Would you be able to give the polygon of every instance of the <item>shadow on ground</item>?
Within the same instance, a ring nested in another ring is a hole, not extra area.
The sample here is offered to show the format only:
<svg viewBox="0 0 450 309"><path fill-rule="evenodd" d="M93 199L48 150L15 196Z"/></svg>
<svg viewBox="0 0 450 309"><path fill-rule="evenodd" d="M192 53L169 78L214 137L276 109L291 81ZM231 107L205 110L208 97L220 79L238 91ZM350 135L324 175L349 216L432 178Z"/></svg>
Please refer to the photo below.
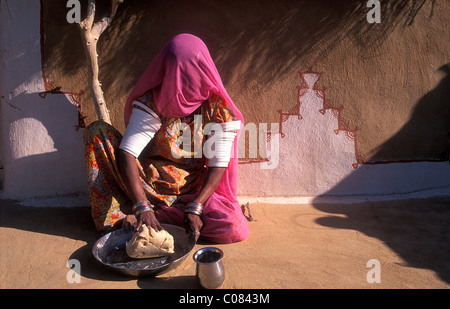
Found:
<svg viewBox="0 0 450 309"><path fill-rule="evenodd" d="M195 276L186 276L186 275L170 277L170 273L160 275L156 277L147 277L137 278L116 273L106 269L94 259L91 251L95 241L93 241L73 252L68 259L77 259L83 267L82 277L100 281L132 281L137 280L138 287L145 289L184 289L188 288L190 289L201 288ZM180 267L184 267L183 263Z"/></svg>
<svg viewBox="0 0 450 309"><path fill-rule="evenodd" d="M391 202L370 202L354 204L320 204L320 196L312 203L316 208L326 213L343 215L347 218L331 216L316 220L319 225L341 229L353 229L381 240L405 260L405 266L434 270L444 282L450 283L450 197L426 199L410 199ZM360 186L374 192L380 189L386 178L390 177L388 182L395 185L375 194L398 194L407 189L405 183L416 185L416 179L420 184L421 178L430 178L429 171L411 169L408 175L399 171L386 174L381 173L376 164L382 164L384 170L391 168L388 163L431 162L443 162L441 173L432 175L436 183L426 184L432 187L437 183L444 185L449 183L450 167L445 162L449 160L450 116L449 92L450 86L450 64L446 63L436 70L443 74L441 81L418 101L409 121L390 139L380 146L376 153L363 164L372 164L373 169L358 168L328 191L323 196L336 195L340 192L357 192ZM392 160L393 153L396 159Z"/></svg>
<svg viewBox="0 0 450 309"><path fill-rule="evenodd" d="M435 271L443 281L450 283L450 229L449 225L450 219L450 197L437 197L432 199L409 199L397 201L369 202L354 204L314 204L315 208L331 215L315 220L319 225L339 229L352 229L363 233L368 236L376 238L382 241L402 258L405 263L401 266L428 269Z"/></svg>
<svg viewBox="0 0 450 309"><path fill-rule="evenodd" d="M39 233L69 238L74 240L86 242L86 244L71 253L66 260L77 259L83 267L81 276L89 279L101 281L114 281L121 282L137 280L137 285L142 288L179 289L188 287L191 288L201 288L194 275L190 276L181 276L171 277L164 274L157 277L137 278L129 277L109 271L96 261L92 254L92 248L94 244L101 235L95 228L92 219L89 207L42 207L22 206L11 200L0 200L0 227L18 229L35 233Z"/></svg>

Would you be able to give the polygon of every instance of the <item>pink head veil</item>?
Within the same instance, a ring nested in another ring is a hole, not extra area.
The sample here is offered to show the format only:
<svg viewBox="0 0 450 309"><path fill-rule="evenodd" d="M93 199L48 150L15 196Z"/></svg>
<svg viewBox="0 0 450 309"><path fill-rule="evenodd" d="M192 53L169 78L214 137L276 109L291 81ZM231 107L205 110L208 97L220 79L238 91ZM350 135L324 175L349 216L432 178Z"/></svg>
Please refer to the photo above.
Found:
<svg viewBox="0 0 450 309"><path fill-rule="evenodd" d="M125 125L128 125L131 114L133 101L144 94L149 90L153 88L154 101L159 113L165 117L183 117L192 113L206 100L213 94L217 94L227 101L231 107L237 119L244 123L243 116L231 99L224 87L216 67L204 42L197 37L189 34L181 34L172 38L154 58L139 79L127 100L124 113ZM234 141L232 157L216 192L228 199L233 203L237 203L236 195L237 191L237 167L238 163L237 150L237 145L239 133Z"/></svg>

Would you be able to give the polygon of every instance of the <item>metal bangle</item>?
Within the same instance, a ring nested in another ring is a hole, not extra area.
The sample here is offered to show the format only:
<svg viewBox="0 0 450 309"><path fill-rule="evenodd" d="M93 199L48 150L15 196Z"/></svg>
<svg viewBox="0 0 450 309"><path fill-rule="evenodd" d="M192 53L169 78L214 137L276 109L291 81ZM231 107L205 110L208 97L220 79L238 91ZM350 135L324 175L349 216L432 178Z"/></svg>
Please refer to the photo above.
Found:
<svg viewBox="0 0 450 309"><path fill-rule="evenodd" d="M145 212L149 211L153 211L154 206L148 201L142 201L135 203L132 207L132 209L135 214L135 215L139 215Z"/></svg>
<svg viewBox="0 0 450 309"><path fill-rule="evenodd" d="M187 209L186 208L185 213L189 213L194 214L200 216L201 216L203 209L203 205L200 203L195 202L191 202L186 205Z"/></svg>
<svg viewBox="0 0 450 309"><path fill-rule="evenodd" d="M153 209L149 207L146 207L136 212L135 213L136 216L138 216L142 214L142 213L149 212L149 211L154 212L154 210Z"/></svg>
<svg viewBox="0 0 450 309"><path fill-rule="evenodd" d="M132 206L133 210L136 208L143 206L147 206L153 208L153 204L152 206L148 200L145 201L138 202L132 205L134 206Z"/></svg>

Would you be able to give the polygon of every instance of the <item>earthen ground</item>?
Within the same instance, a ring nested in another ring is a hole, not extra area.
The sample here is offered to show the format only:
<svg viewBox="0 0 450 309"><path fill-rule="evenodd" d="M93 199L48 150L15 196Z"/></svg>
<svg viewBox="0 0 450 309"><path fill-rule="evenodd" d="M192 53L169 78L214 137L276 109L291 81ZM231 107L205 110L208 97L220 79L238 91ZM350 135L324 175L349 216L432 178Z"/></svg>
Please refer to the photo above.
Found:
<svg viewBox="0 0 450 309"><path fill-rule="evenodd" d="M232 289L328 289L341 288L372 289L376 288L393 289L448 289L450 285L450 197L434 197L430 198L348 204L304 204L300 205L250 204L251 215L256 220L249 222L250 236L245 242L217 246L223 250L226 279L222 287ZM1 200L0 205L0 288L48 289L53 288L63 289L144 288L174 288L189 289L200 288L195 277L195 264L191 256L195 250L211 244L199 242L180 267L155 278L132 278L113 273L101 267L92 257L91 248L100 235L94 229L88 207L38 207L22 206L10 200ZM69 283L66 276L70 270L66 263L71 259L80 260L80 283ZM379 283L369 282L374 269L369 260L379 260Z"/></svg>

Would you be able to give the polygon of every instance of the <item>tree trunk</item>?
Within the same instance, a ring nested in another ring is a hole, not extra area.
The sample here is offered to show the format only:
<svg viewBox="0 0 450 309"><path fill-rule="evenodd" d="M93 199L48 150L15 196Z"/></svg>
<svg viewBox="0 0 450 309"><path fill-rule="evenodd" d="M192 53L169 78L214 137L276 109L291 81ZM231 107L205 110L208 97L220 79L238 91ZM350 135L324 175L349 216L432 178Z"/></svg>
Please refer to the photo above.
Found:
<svg viewBox="0 0 450 309"><path fill-rule="evenodd" d="M91 91L97 114L99 119L111 124L110 118L99 79L99 72L97 48L97 43L100 36L110 24L117 11L117 8L124 0L111 0L111 9L109 17L103 17L101 20L94 24L95 12L95 0L89 0L87 18L80 23L83 42L87 60L90 67L89 71L90 73L90 83Z"/></svg>

